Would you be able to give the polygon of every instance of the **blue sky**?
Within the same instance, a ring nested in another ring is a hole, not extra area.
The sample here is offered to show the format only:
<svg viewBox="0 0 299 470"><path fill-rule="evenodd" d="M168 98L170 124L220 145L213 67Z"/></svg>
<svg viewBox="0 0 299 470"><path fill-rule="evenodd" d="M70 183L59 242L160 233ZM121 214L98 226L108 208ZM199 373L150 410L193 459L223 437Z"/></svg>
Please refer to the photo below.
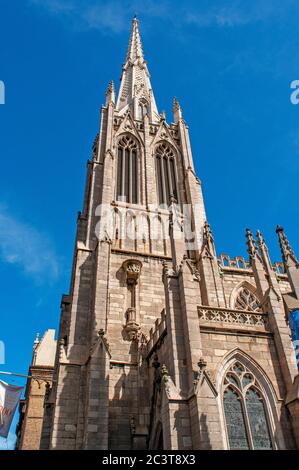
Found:
<svg viewBox="0 0 299 470"><path fill-rule="evenodd" d="M177 96L183 109L184 117L189 125L197 174L202 181L208 217L214 233L218 253L225 252L233 256L246 254L244 235L247 225L254 231L259 228L266 238L273 261L280 259L275 230L276 223L283 225L294 249L299 253L297 238L298 218L299 122L299 107L290 103L290 82L299 78L298 60L299 40L299 10L296 0L167 1L17 0L0 0L0 80L4 81L6 89L6 104L0 106L0 153L1 157L0 190L0 298L1 323L0 338L6 344L6 362L0 369L26 373L30 361L35 334L51 327L57 328L61 294L68 291L77 213L82 207L86 162L91 154L91 145L98 130L100 105L104 102L107 84L113 78L118 85L128 43L131 19L135 12L139 16L143 45L159 110L165 110L168 120L172 120L172 99ZM16 378L14 384L25 383Z"/></svg>

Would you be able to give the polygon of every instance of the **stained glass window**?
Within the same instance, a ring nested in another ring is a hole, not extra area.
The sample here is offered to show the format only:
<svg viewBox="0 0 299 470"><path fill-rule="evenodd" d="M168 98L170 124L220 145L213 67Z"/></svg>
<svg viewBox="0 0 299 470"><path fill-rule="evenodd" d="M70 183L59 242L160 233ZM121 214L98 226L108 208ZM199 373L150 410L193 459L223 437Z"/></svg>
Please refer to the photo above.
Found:
<svg viewBox="0 0 299 470"><path fill-rule="evenodd" d="M229 440L230 448L233 449L249 449L246 431L243 411L241 398L233 388L229 387L224 391L224 408L226 420L227 430Z"/></svg>
<svg viewBox="0 0 299 470"><path fill-rule="evenodd" d="M253 382L253 377L249 374L245 374L243 377L242 382L242 386L244 387L248 385L252 382Z"/></svg>
<svg viewBox="0 0 299 470"><path fill-rule="evenodd" d="M261 396L256 389L250 388L246 394L246 402L248 417L253 441L254 449L271 449L272 447L267 420L265 412L264 402Z"/></svg>
<svg viewBox="0 0 299 470"><path fill-rule="evenodd" d="M253 375L240 362L234 362L226 374L224 381L223 405L229 445L230 449L272 449L273 447L267 416L267 411L259 383Z"/></svg>
<svg viewBox="0 0 299 470"><path fill-rule="evenodd" d="M173 196L176 200L178 199L176 174L175 167L174 154L172 150L168 145L163 143L156 148L156 157L157 179L157 185L159 201L159 204L170 204L170 197Z"/></svg>
<svg viewBox="0 0 299 470"><path fill-rule="evenodd" d="M241 364L237 363L233 366L233 370L239 375L242 375L243 371L244 373L244 368Z"/></svg>
<svg viewBox="0 0 299 470"><path fill-rule="evenodd" d="M230 383L232 383L238 387L239 385L239 383L235 376L233 374L229 374L228 373L227 378Z"/></svg>

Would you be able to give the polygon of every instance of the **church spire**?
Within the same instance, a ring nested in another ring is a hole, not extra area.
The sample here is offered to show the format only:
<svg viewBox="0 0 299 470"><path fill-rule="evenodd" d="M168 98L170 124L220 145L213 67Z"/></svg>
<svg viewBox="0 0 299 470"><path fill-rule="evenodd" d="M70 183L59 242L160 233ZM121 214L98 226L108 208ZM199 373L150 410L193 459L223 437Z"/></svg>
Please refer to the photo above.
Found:
<svg viewBox="0 0 299 470"><path fill-rule="evenodd" d="M110 104L111 103L115 103L115 92L114 83L112 79L109 83L106 93L106 105Z"/></svg>
<svg viewBox="0 0 299 470"><path fill-rule="evenodd" d="M258 244L258 248L265 267L268 275L270 271L273 271L272 265L269 254L268 248L262 234L258 229L256 235L257 236Z"/></svg>
<svg viewBox="0 0 299 470"><path fill-rule="evenodd" d="M278 225L276 228L276 233L278 234L279 240L283 261L287 266L297 266L298 262L294 252L291 247L289 242L284 231L283 227L282 227Z"/></svg>
<svg viewBox="0 0 299 470"><path fill-rule="evenodd" d="M142 120L146 114L151 122L159 122L160 118L154 98L150 80L150 76L144 56L137 17L135 16L132 22L132 28L126 57L126 61L123 66L120 87L116 107L116 111L121 115L129 111L134 119Z"/></svg>
<svg viewBox="0 0 299 470"><path fill-rule="evenodd" d="M174 97L173 103L173 107L174 121L176 125L182 118L182 110L180 105L176 97Z"/></svg>
<svg viewBox="0 0 299 470"><path fill-rule="evenodd" d="M257 256L257 252L256 243L251 231L248 227L246 230L246 234L247 246L248 247L247 251L249 255L251 261Z"/></svg>
<svg viewBox="0 0 299 470"><path fill-rule="evenodd" d="M133 18L131 35L130 39L126 58L126 62L130 61L133 63L139 58L144 60L143 52L140 34L139 31L138 21L136 15Z"/></svg>
<svg viewBox="0 0 299 470"><path fill-rule="evenodd" d="M279 238L279 242L281 250L283 262L285 267L292 290L298 300L299 298L299 264L295 254L290 245L283 228L277 225L276 232Z"/></svg>

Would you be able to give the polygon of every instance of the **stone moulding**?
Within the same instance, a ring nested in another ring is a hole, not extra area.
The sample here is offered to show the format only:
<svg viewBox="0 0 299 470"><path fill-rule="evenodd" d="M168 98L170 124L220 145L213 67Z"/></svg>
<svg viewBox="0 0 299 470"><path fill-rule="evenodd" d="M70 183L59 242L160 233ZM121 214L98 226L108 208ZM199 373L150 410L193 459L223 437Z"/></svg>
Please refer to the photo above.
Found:
<svg viewBox="0 0 299 470"><path fill-rule="evenodd" d="M199 306L198 309L198 314L200 322L207 322L231 324L248 326L249 327L261 327L266 328L268 318L267 314L263 313L251 312L239 310L225 309L218 308L214 307L203 307Z"/></svg>

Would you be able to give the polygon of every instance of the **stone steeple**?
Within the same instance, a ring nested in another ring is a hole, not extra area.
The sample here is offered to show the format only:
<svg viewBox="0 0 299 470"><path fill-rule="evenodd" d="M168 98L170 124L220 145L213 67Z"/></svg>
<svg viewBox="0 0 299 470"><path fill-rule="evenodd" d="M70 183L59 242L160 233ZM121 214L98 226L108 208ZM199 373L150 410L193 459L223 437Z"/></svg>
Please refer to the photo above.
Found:
<svg viewBox="0 0 299 470"><path fill-rule="evenodd" d="M139 30L137 17L136 16L133 18L131 35L128 48L126 59L127 62L130 61L133 63L138 59L140 58L140 59L144 60L143 50Z"/></svg>
<svg viewBox="0 0 299 470"><path fill-rule="evenodd" d="M106 93L106 106L110 104L111 102L114 103L115 103L115 93L114 82L111 80L108 86Z"/></svg>
<svg viewBox="0 0 299 470"><path fill-rule="evenodd" d="M182 118L182 110L178 101L176 97L175 97L173 101L173 107L174 121L176 125Z"/></svg>
<svg viewBox="0 0 299 470"><path fill-rule="evenodd" d="M288 277L293 292L299 300L299 270L298 268L299 264L295 254L290 245L283 228L281 226L277 226L276 231L278 235L282 256L283 261Z"/></svg>
<svg viewBox="0 0 299 470"><path fill-rule="evenodd" d="M135 15L132 24L132 29L125 63L122 70L121 82L117 101L116 110L122 115L129 110L135 119L142 119L145 114L147 114L150 122L159 122L160 118L155 101L150 80L150 75L144 57L137 19Z"/></svg>
<svg viewBox="0 0 299 470"><path fill-rule="evenodd" d="M291 247L289 242L284 231L283 227L282 227L278 225L276 229L276 233L278 234L281 251L282 255L283 261L288 266L297 266L298 262L294 252Z"/></svg>
<svg viewBox="0 0 299 470"><path fill-rule="evenodd" d="M158 114L142 49L137 20L134 17L129 47L123 69L118 99L112 81L108 86L105 105L101 107L100 127L92 149L92 158L88 163L83 209L78 218L70 291L62 297L60 322L53 374L44 408L39 396L40 428L34 427L34 448L113 450L170 450L258 448L299 449L299 377L284 304L299 302L297 260L280 228L279 234L289 277L272 267L267 248L259 231L256 242L250 230L246 232L250 263L238 256L233 263L228 256L218 258L214 238L206 215L201 182L195 173L188 127L177 99L173 102L174 122L168 123L164 113ZM243 415L236 430L231 413L226 414L226 403L230 404L234 391L230 387L237 388ZM252 399L263 404L259 411L260 428L251 427L248 410ZM32 448L33 426L27 430L19 448ZM222 230L231 230L231 207L222 208L228 214ZM41 341L36 347L37 357L46 357ZM28 410L32 396L26 395Z"/></svg>

